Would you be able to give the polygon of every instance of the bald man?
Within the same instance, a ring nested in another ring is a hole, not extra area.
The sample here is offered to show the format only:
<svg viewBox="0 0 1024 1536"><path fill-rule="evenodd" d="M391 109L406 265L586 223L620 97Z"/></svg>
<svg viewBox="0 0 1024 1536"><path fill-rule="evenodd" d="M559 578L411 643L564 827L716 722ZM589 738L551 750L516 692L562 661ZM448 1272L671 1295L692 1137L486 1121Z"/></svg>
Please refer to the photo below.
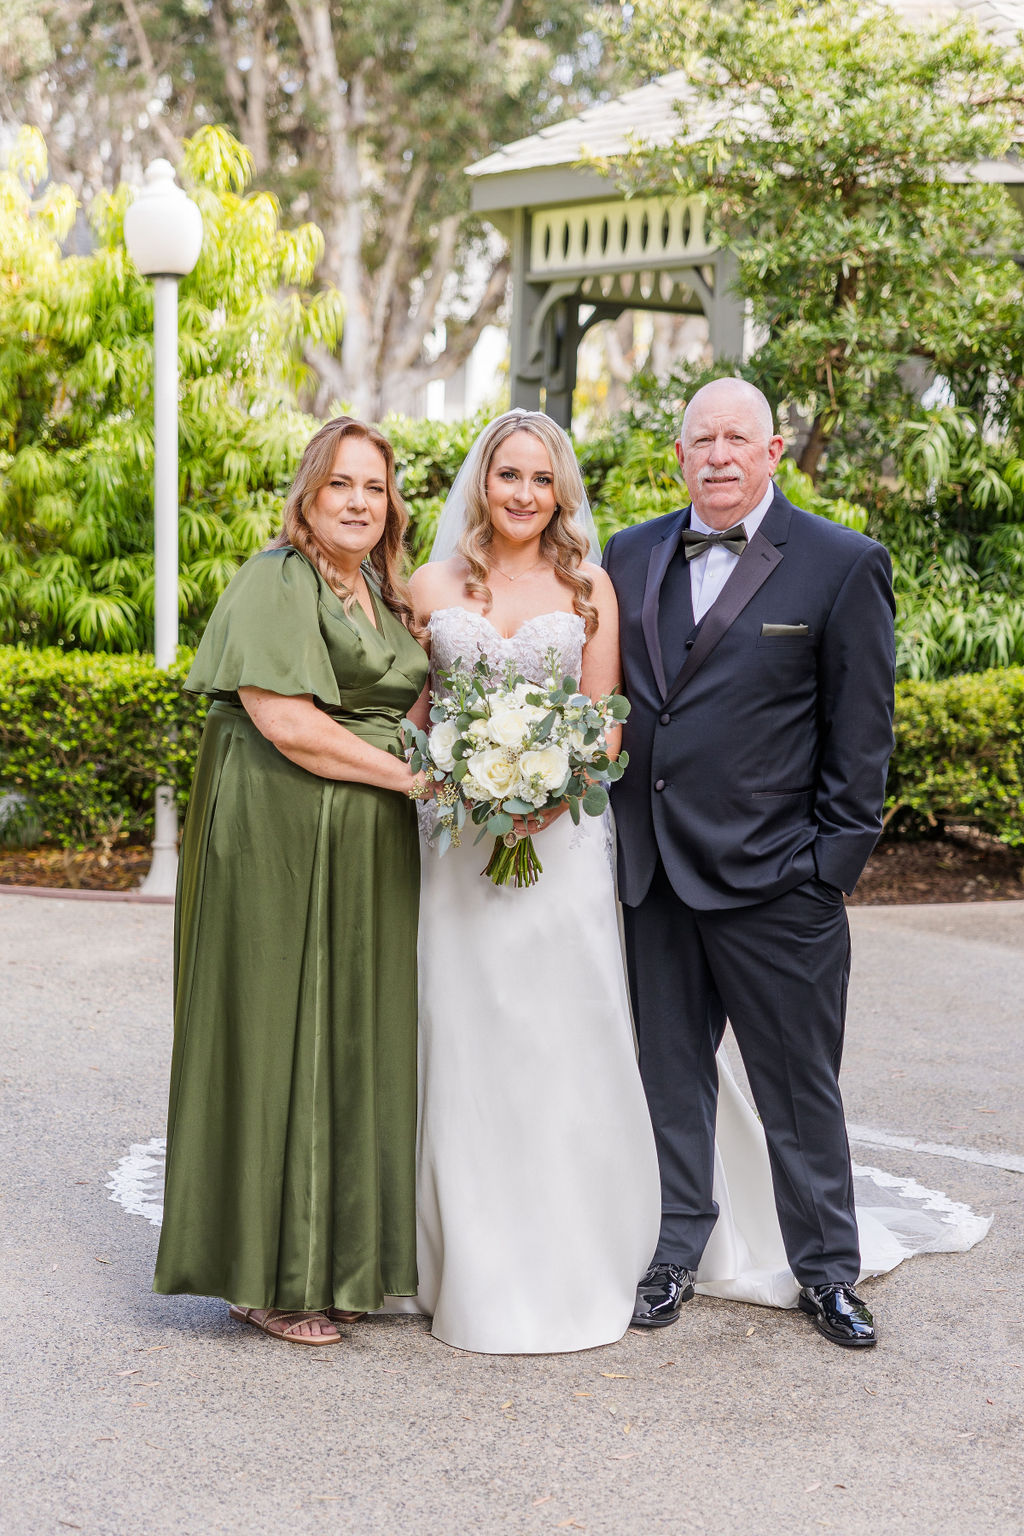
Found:
<svg viewBox="0 0 1024 1536"><path fill-rule="evenodd" d="M772 482L783 450L766 397L742 379L722 379L705 386L688 402L675 448L692 502L683 510L615 534L603 559L618 594L625 690L633 706L624 737L631 766L613 790L630 981L643 1076L658 1142L663 1208L660 1242L638 1290L634 1323L655 1328L677 1321L718 1214L712 1191L718 1077L715 1056L729 1017L768 1142L777 1212L791 1267L801 1286L798 1304L829 1341L861 1349L877 1342L873 1319L853 1288L861 1270L849 1150L838 1084L850 953L843 892L852 892L879 833L892 731L894 648L891 562L879 543L792 506Z"/></svg>

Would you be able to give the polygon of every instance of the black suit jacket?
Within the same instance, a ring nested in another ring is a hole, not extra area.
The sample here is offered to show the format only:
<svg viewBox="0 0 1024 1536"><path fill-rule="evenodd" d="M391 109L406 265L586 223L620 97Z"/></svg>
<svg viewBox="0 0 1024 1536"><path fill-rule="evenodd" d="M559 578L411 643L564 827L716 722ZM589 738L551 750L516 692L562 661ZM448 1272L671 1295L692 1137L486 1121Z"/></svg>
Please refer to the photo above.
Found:
<svg viewBox="0 0 1024 1536"><path fill-rule="evenodd" d="M619 531L608 543L603 560L619 600L624 689L633 706L623 734L631 763L612 792L619 842L619 891L625 905L637 906L649 888L659 854L678 897L699 911L740 906L770 899L813 876L852 892L880 831L887 763L893 746L894 612L889 555L881 544L793 506L776 487L773 503L710 610L696 627L688 601L677 620L688 632L681 671L666 678L659 637L659 596L691 509Z"/></svg>

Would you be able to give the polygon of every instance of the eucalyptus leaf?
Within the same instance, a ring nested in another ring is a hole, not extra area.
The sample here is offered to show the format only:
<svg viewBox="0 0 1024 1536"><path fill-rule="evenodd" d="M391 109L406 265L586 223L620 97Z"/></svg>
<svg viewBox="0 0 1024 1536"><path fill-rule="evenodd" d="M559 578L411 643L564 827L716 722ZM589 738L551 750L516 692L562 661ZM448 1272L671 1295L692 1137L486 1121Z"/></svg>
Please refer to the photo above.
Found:
<svg viewBox="0 0 1024 1536"><path fill-rule="evenodd" d="M603 787L597 784L591 784L583 797L582 808L588 816L598 816L607 808L609 801L608 793Z"/></svg>

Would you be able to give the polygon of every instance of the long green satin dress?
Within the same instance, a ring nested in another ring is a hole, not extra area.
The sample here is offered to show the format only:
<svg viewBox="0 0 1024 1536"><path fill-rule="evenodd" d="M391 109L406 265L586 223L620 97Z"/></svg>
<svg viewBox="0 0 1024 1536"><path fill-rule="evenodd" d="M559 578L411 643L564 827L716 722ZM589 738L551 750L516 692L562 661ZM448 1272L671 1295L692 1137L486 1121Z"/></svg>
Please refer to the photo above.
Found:
<svg viewBox="0 0 1024 1536"><path fill-rule="evenodd" d="M374 746L398 754L398 725L421 691L429 667L423 650L375 593L376 627L356 604L350 614L299 551L285 548L256 555L236 574L215 609L185 686L214 700L205 726L182 843L176 918L175 1025L169 1112L165 1208L154 1290L216 1296L253 1308L374 1310L386 1295L415 1294L416 944L419 862L415 807L398 792L320 778L290 762L260 734L240 703L237 689L251 684L285 695L311 694L320 708Z"/></svg>

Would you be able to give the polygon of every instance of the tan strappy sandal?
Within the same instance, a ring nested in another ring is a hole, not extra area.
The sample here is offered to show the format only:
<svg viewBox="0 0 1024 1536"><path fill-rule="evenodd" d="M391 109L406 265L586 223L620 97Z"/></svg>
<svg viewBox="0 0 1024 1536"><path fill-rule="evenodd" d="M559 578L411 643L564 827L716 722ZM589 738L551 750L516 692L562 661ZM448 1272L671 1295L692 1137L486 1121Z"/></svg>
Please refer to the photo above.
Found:
<svg viewBox="0 0 1024 1536"><path fill-rule="evenodd" d="M346 1311L331 1307L324 1310L326 1316L331 1322L346 1324L352 1324L362 1321L368 1314L364 1311Z"/></svg>
<svg viewBox="0 0 1024 1536"><path fill-rule="evenodd" d="M323 1311L312 1310L300 1311L291 1311L274 1308L266 1309L229 1305L229 1314L237 1320L248 1323L275 1338L300 1345L315 1346L330 1345L341 1341L341 1334L304 1335L295 1331L302 1323L316 1320L323 1321L326 1315ZM286 1326L278 1327L272 1326L287 1321ZM253 1315L260 1312L264 1315L260 1318Z"/></svg>

